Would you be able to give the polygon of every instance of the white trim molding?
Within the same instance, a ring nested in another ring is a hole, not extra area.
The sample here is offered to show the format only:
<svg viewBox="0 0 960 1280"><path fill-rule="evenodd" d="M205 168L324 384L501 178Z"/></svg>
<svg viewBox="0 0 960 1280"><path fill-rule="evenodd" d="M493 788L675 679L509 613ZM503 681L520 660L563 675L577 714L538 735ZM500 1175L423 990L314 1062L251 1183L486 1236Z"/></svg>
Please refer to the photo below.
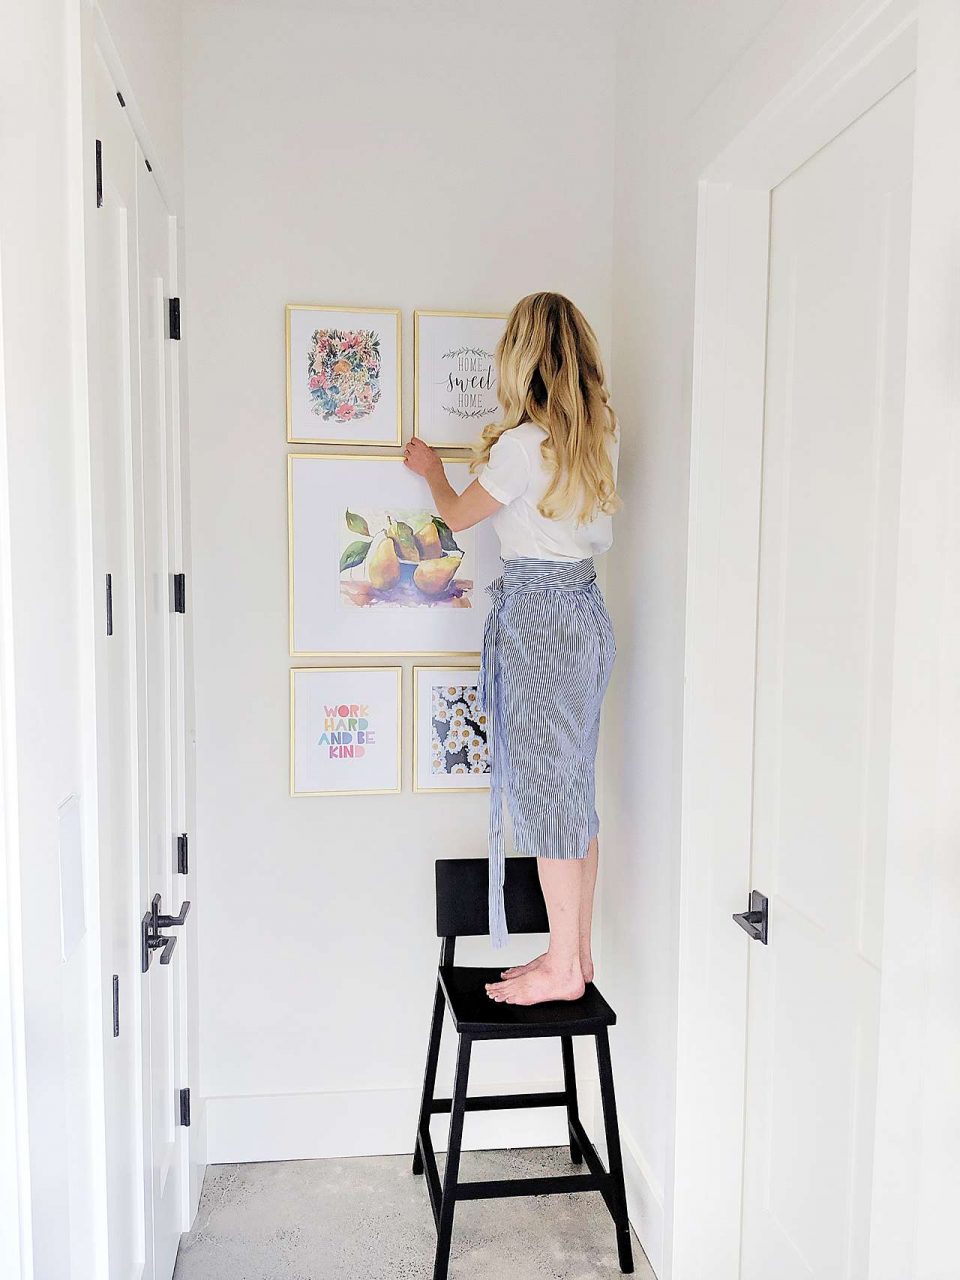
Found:
<svg viewBox="0 0 960 1280"><path fill-rule="evenodd" d="M957 1274L956 1196L960 1181L960 928L960 617L960 171L957 163L956 122L960 117L960 11L955 0L924 0L920 9L898 576L880 1027L880 1050L869 1280L943 1280Z"/></svg>
<svg viewBox="0 0 960 1280"><path fill-rule="evenodd" d="M31 1189L29 1162L23 961L20 913L20 852L14 666L12 564L9 519L6 406L4 384L3 310L0 304L0 1132L5 1136L0 1145L0 1257L6 1257L12 1279L27 1280L33 1276ZM0 303L3 295L0 275Z"/></svg>
<svg viewBox="0 0 960 1280"><path fill-rule="evenodd" d="M207 1141L206 1159L210 1164L400 1154L412 1154L420 1101L420 1086L406 1088L268 1095L210 1096L204 1102ZM567 1141L565 1112L557 1107L467 1114L464 1131L463 1150L479 1150L564 1145ZM506 1082L484 1088L491 1093L552 1092L562 1090L562 1080ZM583 1117L595 1114L596 1080L577 1079ZM446 1150L447 1119L441 1115L434 1122L434 1140L437 1151Z"/></svg>

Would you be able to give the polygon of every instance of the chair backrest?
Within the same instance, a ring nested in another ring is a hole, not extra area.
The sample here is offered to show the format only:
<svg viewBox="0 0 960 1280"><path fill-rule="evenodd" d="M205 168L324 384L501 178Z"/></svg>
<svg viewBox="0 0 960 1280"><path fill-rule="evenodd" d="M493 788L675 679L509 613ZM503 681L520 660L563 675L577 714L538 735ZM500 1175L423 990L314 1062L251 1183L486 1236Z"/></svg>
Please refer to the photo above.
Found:
<svg viewBox="0 0 960 1280"><path fill-rule="evenodd" d="M437 859L436 866L437 935L443 938L485 935L489 933L488 904L488 863L486 858ZM508 929L510 933L547 933L549 929L548 916L539 881L536 858L524 856L506 858L504 894Z"/></svg>

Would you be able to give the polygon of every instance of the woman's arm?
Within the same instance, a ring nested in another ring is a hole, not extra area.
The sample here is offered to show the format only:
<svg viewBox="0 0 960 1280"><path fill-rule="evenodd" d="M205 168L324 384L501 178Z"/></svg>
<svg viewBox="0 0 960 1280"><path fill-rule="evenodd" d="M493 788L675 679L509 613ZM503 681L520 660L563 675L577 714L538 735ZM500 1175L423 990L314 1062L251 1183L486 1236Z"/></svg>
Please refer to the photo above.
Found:
<svg viewBox="0 0 960 1280"><path fill-rule="evenodd" d="M495 514L503 505L489 494L478 481L474 480L462 494L458 495L447 479L441 459L434 449L415 436L407 444L404 452L405 464L412 470L425 478L430 488L437 512L454 533L471 527Z"/></svg>

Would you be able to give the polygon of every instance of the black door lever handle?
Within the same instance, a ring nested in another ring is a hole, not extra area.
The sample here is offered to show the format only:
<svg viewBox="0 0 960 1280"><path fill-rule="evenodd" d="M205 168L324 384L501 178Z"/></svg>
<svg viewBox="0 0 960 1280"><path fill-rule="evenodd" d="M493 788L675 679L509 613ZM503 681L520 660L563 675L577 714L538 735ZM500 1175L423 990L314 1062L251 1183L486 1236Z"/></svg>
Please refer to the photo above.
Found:
<svg viewBox="0 0 960 1280"><path fill-rule="evenodd" d="M182 926L191 907L191 902L187 899L182 903L179 914L175 916L160 914L159 910L160 900L160 895L156 894L153 901L156 909L155 920L157 929Z"/></svg>
<svg viewBox="0 0 960 1280"><path fill-rule="evenodd" d="M748 935L753 940L757 940L766 946L768 942L768 900L763 894L756 890L752 890L750 896L750 907L746 912L733 914L733 919Z"/></svg>
<svg viewBox="0 0 960 1280"><path fill-rule="evenodd" d="M152 935L146 939L144 945L148 953L160 949L160 965L169 965L178 939L171 935Z"/></svg>
<svg viewBox="0 0 960 1280"><path fill-rule="evenodd" d="M177 938L160 933L161 929L183 926L192 904L187 900L183 901L178 916L165 915L160 912L161 896L158 892L153 897L150 910L144 916L141 923L141 972L147 973L154 950L160 950L160 963L165 966L171 964Z"/></svg>

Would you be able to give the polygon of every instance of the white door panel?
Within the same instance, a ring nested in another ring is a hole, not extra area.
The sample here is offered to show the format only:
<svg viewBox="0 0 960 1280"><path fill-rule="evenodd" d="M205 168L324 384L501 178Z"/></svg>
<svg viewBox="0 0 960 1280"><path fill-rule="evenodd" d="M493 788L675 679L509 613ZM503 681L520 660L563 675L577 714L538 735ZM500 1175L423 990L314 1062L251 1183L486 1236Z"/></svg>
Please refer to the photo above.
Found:
<svg viewBox="0 0 960 1280"><path fill-rule="evenodd" d="M160 893L162 914L177 914L185 881L176 871L176 834L183 829L185 808L182 620L172 610L171 576L180 555L180 489L176 375L167 328L173 246L171 222L105 67L96 59L95 129L101 144L103 203L90 220L90 367L97 562L113 583L113 635L98 638L97 654L103 988L110 995L113 973L120 978L120 1035L113 1036L112 1001L104 1009L110 1280L170 1280L181 1232L187 1225L187 1132L179 1123L179 1094L186 1081L186 961L183 930L166 929L179 938L169 965L154 950L147 973L141 973L140 920Z"/></svg>
<svg viewBox="0 0 960 1280"><path fill-rule="evenodd" d="M88 284L92 477L95 499L95 557L104 591L104 614L96 645L98 700L98 765L101 921L104 1004L103 1017L109 1260L111 1277L142 1277L146 1252L144 1217L140 1023L141 976L138 930L141 897L138 862L138 726L136 714L136 638L132 471L132 441L139 428L139 401L132 358L139 346L136 216L136 143L122 116L110 78L98 58L96 65L96 126L102 154L102 206L88 222L93 268ZM106 632L106 574L111 582L112 634ZM115 1036L112 1001L114 974L117 982L118 1024Z"/></svg>
<svg viewBox="0 0 960 1280"><path fill-rule="evenodd" d="M874 1107L904 351L913 109L912 82L904 82L789 177L772 194L755 720L752 885L769 897L769 945L750 947L742 1265L743 1280L853 1280L866 1275Z"/></svg>
<svg viewBox="0 0 960 1280"><path fill-rule="evenodd" d="M140 372L141 426L139 470L142 521L142 591L143 699L147 767L141 784L145 821L142 832L144 850L143 883L145 908L158 892L163 914L177 915L181 901L175 860L174 799L175 748L172 718L175 656L171 638L176 626L171 586L174 569L170 555L169 492L176 479L169 474L169 439L173 424L167 313L171 259L168 215L152 177L143 163L139 172L137 229L140 272ZM183 1216L185 1153L177 1107L182 1076L180 1010L184 964L183 929L169 929L178 939L170 965L163 965L156 956L144 978L146 998L144 1036L150 1059L144 1087L149 1097L148 1120L150 1136L155 1278L164 1280L172 1274Z"/></svg>

